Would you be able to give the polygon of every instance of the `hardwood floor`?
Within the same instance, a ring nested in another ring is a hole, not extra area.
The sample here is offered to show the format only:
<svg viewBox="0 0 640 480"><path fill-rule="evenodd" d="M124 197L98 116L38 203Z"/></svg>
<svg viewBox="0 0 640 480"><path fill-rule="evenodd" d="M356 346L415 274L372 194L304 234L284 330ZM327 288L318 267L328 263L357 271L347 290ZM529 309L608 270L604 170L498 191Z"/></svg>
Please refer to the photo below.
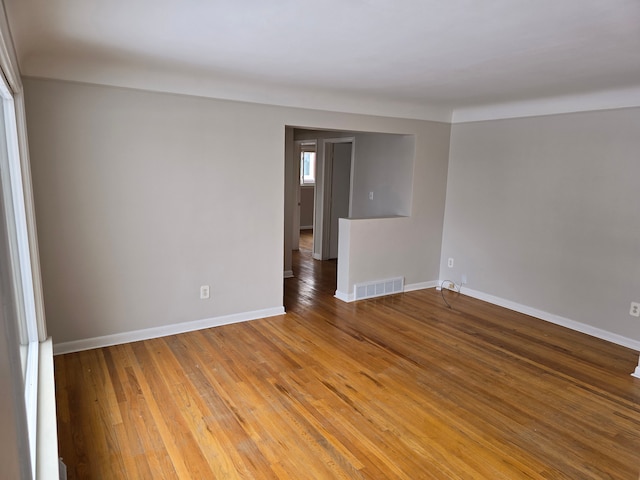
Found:
<svg viewBox="0 0 640 480"><path fill-rule="evenodd" d="M286 315L179 335L55 357L60 453L68 467L69 478L192 479L336 479L638 479L640 467L640 381L629 376L638 362L636 352L466 297L451 295L452 309L446 308L438 291L426 290L348 304L331 297L335 288L335 262L314 262L304 248L293 256L295 278L286 280Z"/></svg>
<svg viewBox="0 0 640 480"><path fill-rule="evenodd" d="M304 253L311 254L313 247L313 230L309 229L305 230L301 230L299 241L299 247Z"/></svg>

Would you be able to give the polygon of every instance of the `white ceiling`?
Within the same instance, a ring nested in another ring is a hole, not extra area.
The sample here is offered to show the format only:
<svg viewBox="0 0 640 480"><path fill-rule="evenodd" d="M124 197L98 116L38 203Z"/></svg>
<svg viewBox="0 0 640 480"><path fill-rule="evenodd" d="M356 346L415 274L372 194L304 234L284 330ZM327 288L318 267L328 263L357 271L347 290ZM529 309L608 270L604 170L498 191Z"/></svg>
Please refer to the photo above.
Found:
<svg viewBox="0 0 640 480"><path fill-rule="evenodd" d="M5 6L23 75L91 82L276 104L422 118L451 119L451 112L485 111L489 105L497 112L509 105L547 105L547 110L566 104L566 109L581 109L578 103L599 107L640 105L640 0L322 0L313 2L297 0L4 0Z"/></svg>

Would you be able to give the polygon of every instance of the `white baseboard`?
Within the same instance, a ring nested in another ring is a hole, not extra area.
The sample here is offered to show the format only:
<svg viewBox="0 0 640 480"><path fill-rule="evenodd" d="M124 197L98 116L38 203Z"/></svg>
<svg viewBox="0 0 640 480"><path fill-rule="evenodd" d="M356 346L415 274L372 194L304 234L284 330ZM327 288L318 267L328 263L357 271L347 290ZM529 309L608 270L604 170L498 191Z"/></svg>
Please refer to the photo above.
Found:
<svg viewBox="0 0 640 480"><path fill-rule="evenodd" d="M304 226L300 226L300 230L311 230L313 229L313 225L308 225Z"/></svg>
<svg viewBox="0 0 640 480"><path fill-rule="evenodd" d="M639 358L639 363L635 370L631 375L635 377L640 379L640 360Z"/></svg>
<svg viewBox="0 0 640 480"><path fill-rule="evenodd" d="M80 351L161 337L235 323L285 314L284 307L275 307L267 309L252 311L193 321L156 327L79 340L54 344L54 355Z"/></svg>
<svg viewBox="0 0 640 480"><path fill-rule="evenodd" d="M322 261L322 256L321 254L313 253L312 252L312 257L313 259Z"/></svg>
<svg viewBox="0 0 640 480"><path fill-rule="evenodd" d="M334 297L345 302L353 302L355 297L353 293L349 294L336 290Z"/></svg>
<svg viewBox="0 0 640 480"><path fill-rule="evenodd" d="M495 296L463 287L460 293L512 310L544 320L570 329L638 351L640 351L640 341L632 339L595 327L563 317Z"/></svg>
<svg viewBox="0 0 640 480"><path fill-rule="evenodd" d="M432 288L436 287L440 284L438 280L434 280L432 281L426 282L422 282L411 284L406 284L404 287L404 291L407 292L419 290Z"/></svg>
<svg viewBox="0 0 640 480"><path fill-rule="evenodd" d="M292 270L287 270L283 272L283 278L293 278L294 276L294 274Z"/></svg>
<svg viewBox="0 0 640 480"><path fill-rule="evenodd" d="M411 284L405 284L403 291L407 292L425 289L433 288L439 285L439 281L435 280L436 281L422 282ZM334 296L340 300L347 302L351 302L355 301L355 293L347 293L336 291Z"/></svg>

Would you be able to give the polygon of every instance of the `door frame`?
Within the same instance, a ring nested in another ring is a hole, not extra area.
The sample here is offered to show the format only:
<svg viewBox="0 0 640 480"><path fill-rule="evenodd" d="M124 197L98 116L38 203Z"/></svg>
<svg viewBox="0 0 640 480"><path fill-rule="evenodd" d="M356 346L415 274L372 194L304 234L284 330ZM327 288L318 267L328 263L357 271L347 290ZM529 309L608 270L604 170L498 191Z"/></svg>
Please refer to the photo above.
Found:
<svg viewBox="0 0 640 480"><path fill-rule="evenodd" d="M333 159L333 144L351 143L351 147L349 196L349 217L352 213L354 172L355 170L355 136L343 137L323 139L323 176L324 180L322 188L323 203L322 214L314 216L314 232L316 229L316 223L322 223L321 248L320 246L321 259L325 260L329 259L330 253L331 209L332 187Z"/></svg>
<svg viewBox="0 0 640 480"><path fill-rule="evenodd" d="M301 174L301 165L300 161L302 152L308 151L312 151L316 153L316 169L315 173L316 181L313 188L317 188L318 180L318 159L319 155L318 150L318 142L315 138L314 140L298 140L294 141L294 200L293 211L292 234L292 250L299 250L300 230L301 190L300 178ZM313 226L315 226L315 221L316 199L314 194L314 207L313 205L314 215ZM312 144L314 148L309 148Z"/></svg>

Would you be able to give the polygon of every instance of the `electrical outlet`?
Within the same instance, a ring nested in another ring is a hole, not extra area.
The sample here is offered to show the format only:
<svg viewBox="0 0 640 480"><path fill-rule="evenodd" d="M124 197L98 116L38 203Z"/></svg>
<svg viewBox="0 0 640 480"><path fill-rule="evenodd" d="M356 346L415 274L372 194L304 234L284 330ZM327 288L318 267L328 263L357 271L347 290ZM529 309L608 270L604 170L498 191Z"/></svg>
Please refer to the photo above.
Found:
<svg viewBox="0 0 640 480"><path fill-rule="evenodd" d="M369 200L373 200L374 193L375 192L371 191L369 193Z"/></svg>
<svg viewBox="0 0 640 480"><path fill-rule="evenodd" d="M209 299L210 297L210 289L209 285L202 285L200 288L200 299Z"/></svg>
<svg viewBox="0 0 640 480"><path fill-rule="evenodd" d="M467 284L467 275L463 273L461 276L461 282L463 285Z"/></svg>
<svg viewBox="0 0 640 480"><path fill-rule="evenodd" d="M636 317L640 317L640 303L636 302L631 302L630 310L629 314L632 316Z"/></svg>
<svg viewBox="0 0 640 480"><path fill-rule="evenodd" d="M447 264L449 268L453 268L454 264L454 258L450 257L449 259L448 257L448 261Z"/></svg>

